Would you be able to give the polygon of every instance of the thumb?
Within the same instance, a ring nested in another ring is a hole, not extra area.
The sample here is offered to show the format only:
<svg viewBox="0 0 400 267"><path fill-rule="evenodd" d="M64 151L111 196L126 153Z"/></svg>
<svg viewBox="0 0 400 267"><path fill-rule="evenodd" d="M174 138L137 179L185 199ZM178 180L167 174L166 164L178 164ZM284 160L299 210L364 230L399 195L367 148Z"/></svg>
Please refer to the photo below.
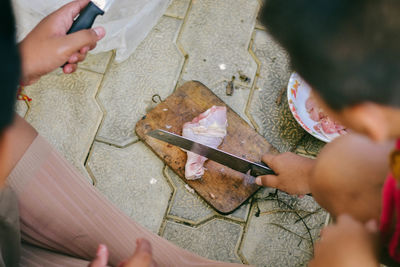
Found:
<svg viewBox="0 0 400 267"><path fill-rule="evenodd" d="M90 263L89 267L103 267L107 266L108 262L108 250L106 246L102 244L100 244L97 250L96 254L96 258Z"/></svg>
<svg viewBox="0 0 400 267"><path fill-rule="evenodd" d="M96 27L96 28L78 31L77 32L66 35L62 38L63 46L64 50L62 52L63 54L68 56L68 57L77 52L82 48L88 46L94 48L97 42L102 39L105 35L105 29L102 27Z"/></svg>
<svg viewBox="0 0 400 267"><path fill-rule="evenodd" d="M264 175L266 176L261 176L257 177L255 181L257 185L263 186L275 188L278 187L279 183L278 177L274 175Z"/></svg>

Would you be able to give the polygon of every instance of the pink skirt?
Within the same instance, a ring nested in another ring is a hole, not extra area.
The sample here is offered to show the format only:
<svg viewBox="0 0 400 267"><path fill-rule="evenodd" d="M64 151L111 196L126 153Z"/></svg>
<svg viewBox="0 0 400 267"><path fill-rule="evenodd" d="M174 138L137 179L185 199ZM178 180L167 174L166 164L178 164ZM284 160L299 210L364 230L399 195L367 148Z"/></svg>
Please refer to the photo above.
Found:
<svg viewBox="0 0 400 267"><path fill-rule="evenodd" d="M231 264L209 260L177 247L166 240L152 233L134 221L119 210L97 191L87 180L42 137L38 135L10 175L7 182L18 196L21 226L21 235L24 242L30 244L23 246L21 265L30 265L39 264L46 266L87 266L87 261L93 260L99 243L106 244L110 253L109 264L115 266L132 255L136 245L136 238L146 238L152 244L154 260L161 266L242 266L238 264ZM70 261L67 265L66 261Z"/></svg>

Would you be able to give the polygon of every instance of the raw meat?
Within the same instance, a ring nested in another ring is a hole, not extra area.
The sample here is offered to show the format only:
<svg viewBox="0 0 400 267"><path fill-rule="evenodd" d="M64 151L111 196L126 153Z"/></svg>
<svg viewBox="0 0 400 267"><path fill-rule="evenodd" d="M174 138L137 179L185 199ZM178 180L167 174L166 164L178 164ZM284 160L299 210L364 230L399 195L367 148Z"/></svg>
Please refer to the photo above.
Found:
<svg viewBox="0 0 400 267"><path fill-rule="evenodd" d="M345 127L341 125L334 121L323 112L323 109L318 106L316 101L312 95L306 100L305 105L306 109L309 114L311 119L318 123L314 126L314 130L328 137L333 138L339 135L347 134Z"/></svg>
<svg viewBox="0 0 400 267"><path fill-rule="evenodd" d="M227 132L227 120L226 107L222 106L214 106L209 109L195 118L190 122L185 123L183 126L182 136L186 137L200 143L216 148L221 144ZM187 160L185 168L185 177L190 180L200 179L204 173L203 163L208 159L188 151L187 154Z"/></svg>

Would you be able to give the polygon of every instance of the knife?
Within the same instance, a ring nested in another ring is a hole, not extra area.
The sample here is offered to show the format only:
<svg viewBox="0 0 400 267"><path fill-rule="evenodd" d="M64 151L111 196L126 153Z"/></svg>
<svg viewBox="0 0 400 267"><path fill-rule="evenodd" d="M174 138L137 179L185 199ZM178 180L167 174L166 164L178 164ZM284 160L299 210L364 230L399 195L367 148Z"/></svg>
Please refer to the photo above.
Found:
<svg viewBox="0 0 400 267"><path fill-rule="evenodd" d="M98 15L103 15L109 8L113 1L114 0L91 0L88 5L83 9L75 20L67 34L73 33L84 29L88 29L91 28L95 20Z"/></svg>
<svg viewBox="0 0 400 267"><path fill-rule="evenodd" d="M157 130L151 131L148 135L159 140L160 140L179 147L183 149L197 154L202 156L240 172L246 174L251 173L249 174L255 177L262 175L271 174L275 174L271 168L266 165L262 163L258 163L254 162L248 160L223 151L203 144L198 143L192 140L170 132L159 129Z"/></svg>
<svg viewBox="0 0 400 267"><path fill-rule="evenodd" d="M80 13L74 21L71 27L67 33L68 34L69 34L85 29L90 29L92 26L95 20L98 15L103 15L109 8L114 0L93 0L89 2L89 3ZM61 66L64 67L68 62Z"/></svg>

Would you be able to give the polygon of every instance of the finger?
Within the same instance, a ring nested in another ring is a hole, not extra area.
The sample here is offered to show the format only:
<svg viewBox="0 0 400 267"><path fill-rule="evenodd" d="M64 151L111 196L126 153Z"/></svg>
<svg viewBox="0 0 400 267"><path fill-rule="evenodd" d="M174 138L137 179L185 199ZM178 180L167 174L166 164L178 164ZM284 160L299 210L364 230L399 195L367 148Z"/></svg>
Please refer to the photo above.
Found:
<svg viewBox="0 0 400 267"><path fill-rule="evenodd" d="M365 228L366 228L368 232L373 233L377 233L379 229L377 221L373 219L369 220L369 221L365 223Z"/></svg>
<svg viewBox="0 0 400 267"><path fill-rule="evenodd" d="M266 176L261 176L257 177L255 181L257 185L263 186L275 188L278 187L279 183L279 180L277 176L273 175L264 175Z"/></svg>
<svg viewBox="0 0 400 267"><path fill-rule="evenodd" d="M76 63L84 61L85 57L86 59L86 54L76 53L74 54L69 58L68 62L72 64L76 64Z"/></svg>
<svg viewBox="0 0 400 267"><path fill-rule="evenodd" d="M79 53L84 54L86 54L90 49L90 47L88 46L84 46L86 47L81 48L79 52Z"/></svg>
<svg viewBox="0 0 400 267"><path fill-rule="evenodd" d="M109 253L108 254L108 250L106 246L102 244L100 244L97 250L96 254L96 258L90 263L89 267L103 267L107 266Z"/></svg>
<svg viewBox="0 0 400 267"><path fill-rule="evenodd" d="M79 59L79 54L81 53L75 53L69 57L68 62L69 63L73 64L77 63Z"/></svg>
<svg viewBox="0 0 400 267"><path fill-rule="evenodd" d="M262 161L268 165L269 167L273 168L275 165L275 161L276 155L270 154L264 154L262 157Z"/></svg>
<svg viewBox="0 0 400 267"><path fill-rule="evenodd" d="M86 30L82 30L65 36L61 39L62 44L60 48L60 53L69 57L73 54L79 51L83 48L87 46L94 47L98 41L104 37L105 33L104 28L100 27L95 28Z"/></svg>
<svg viewBox="0 0 400 267"><path fill-rule="evenodd" d="M153 263L152 256L152 249L150 244L147 240L143 239L138 239L137 242L137 247L133 256L125 262L124 267L150 267L154 265Z"/></svg>
<svg viewBox="0 0 400 267"><path fill-rule="evenodd" d="M66 64L63 68L63 72L66 74L70 74L76 71L77 69L77 64Z"/></svg>
<svg viewBox="0 0 400 267"><path fill-rule="evenodd" d="M90 46L89 49L89 50L93 50L97 45L97 43L95 43L95 44Z"/></svg>

